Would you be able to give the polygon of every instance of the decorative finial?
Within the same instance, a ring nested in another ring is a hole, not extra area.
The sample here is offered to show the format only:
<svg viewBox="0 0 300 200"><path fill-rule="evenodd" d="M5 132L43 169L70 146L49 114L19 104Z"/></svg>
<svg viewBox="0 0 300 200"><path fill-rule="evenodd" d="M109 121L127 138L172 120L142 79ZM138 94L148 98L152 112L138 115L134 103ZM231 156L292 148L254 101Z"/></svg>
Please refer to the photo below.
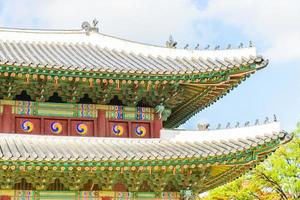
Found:
<svg viewBox="0 0 300 200"><path fill-rule="evenodd" d="M230 122L228 122L226 126L226 128L230 128Z"/></svg>
<svg viewBox="0 0 300 200"><path fill-rule="evenodd" d="M270 118L266 117L264 123L264 124L269 123L269 119Z"/></svg>
<svg viewBox="0 0 300 200"><path fill-rule="evenodd" d="M85 21L84 21L81 26L82 28L83 29L87 31L89 30L91 26L90 26L89 22Z"/></svg>
<svg viewBox="0 0 300 200"><path fill-rule="evenodd" d="M204 123L202 122L197 125L198 129L198 130L203 131L209 130L208 129L210 125L208 124L210 123Z"/></svg>
<svg viewBox="0 0 300 200"><path fill-rule="evenodd" d="M195 48L195 50L198 50L200 46L198 43Z"/></svg>
<svg viewBox="0 0 300 200"><path fill-rule="evenodd" d="M171 34L169 37L169 39L170 40L166 41L166 47L171 48L176 48L177 42L175 41L174 40Z"/></svg>
<svg viewBox="0 0 300 200"><path fill-rule="evenodd" d="M99 21L98 22L95 18L92 22L93 26L91 26L89 22L85 21L86 22L83 22L81 26L83 30L85 30L87 35L88 35L92 32L99 32L99 30L97 26L97 25Z"/></svg>
<svg viewBox="0 0 300 200"><path fill-rule="evenodd" d="M93 23L93 27L96 28L96 27L99 22L97 19L95 19L91 22Z"/></svg>
<svg viewBox="0 0 300 200"><path fill-rule="evenodd" d="M255 124L255 125L259 125L259 119L256 119Z"/></svg>
<svg viewBox="0 0 300 200"><path fill-rule="evenodd" d="M274 113L273 118L274 122L275 122L279 121L277 119L277 117Z"/></svg>
<svg viewBox="0 0 300 200"><path fill-rule="evenodd" d="M249 47L253 47L253 45L252 41L249 41Z"/></svg>

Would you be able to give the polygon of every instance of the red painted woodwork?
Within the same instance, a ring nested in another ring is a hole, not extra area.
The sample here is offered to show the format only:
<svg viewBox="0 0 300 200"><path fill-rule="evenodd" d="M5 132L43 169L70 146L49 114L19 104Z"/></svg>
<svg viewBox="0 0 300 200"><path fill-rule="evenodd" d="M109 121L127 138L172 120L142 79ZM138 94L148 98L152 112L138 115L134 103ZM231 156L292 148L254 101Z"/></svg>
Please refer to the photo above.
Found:
<svg viewBox="0 0 300 200"><path fill-rule="evenodd" d="M2 113L0 113L0 132L4 132L2 130ZM0 104L0 106L1 106L1 105Z"/></svg>
<svg viewBox="0 0 300 200"><path fill-rule="evenodd" d="M62 132L57 136L82 136L76 132L76 127L78 123L82 123L86 125L88 130L84 136L103 137L142 138L160 138L160 131L162 128L162 120L155 116L154 120L151 121L139 120L107 119L106 117L106 111L99 109L97 118L77 118L45 116L14 115L12 112L14 108L10 105L3 105L3 112L0 116L0 132L7 133L35 134L44 135L57 135L52 132L50 127L52 122L59 122L62 126ZM29 120L33 124L33 128L32 132L28 133L23 130L21 126L24 120ZM123 132L122 136L117 136L113 131L113 125L117 124L123 127ZM137 126L142 126L146 129L146 133L143 137L139 137L135 132Z"/></svg>
<svg viewBox="0 0 300 200"><path fill-rule="evenodd" d="M74 136L94 136L94 120L71 120L71 132L70 130L71 134L69 135ZM81 124L79 123L84 124L87 126L87 133L85 135L81 135L77 132L76 128L78 124Z"/></svg>
<svg viewBox="0 0 300 200"><path fill-rule="evenodd" d="M7 133L11 133L15 132L13 131L13 127L14 121L12 111L12 106L10 105L3 105L2 122L2 132Z"/></svg>
<svg viewBox="0 0 300 200"><path fill-rule="evenodd" d="M110 197L102 197L102 200L112 200L112 198Z"/></svg>
<svg viewBox="0 0 300 200"><path fill-rule="evenodd" d="M44 131L45 135L49 135L64 136L68 136L68 120L66 119L43 119L44 123L41 124L44 125ZM56 123L54 122L60 123L62 126L62 131L60 133L56 134L56 133L52 131L51 126L52 123Z"/></svg>
<svg viewBox="0 0 300 200"><path fill-rule="evenodd" d="M160 131L163 127L162 120L157 117L159 116L155 115L155 118L153 122L153 133L152 137L155 138L159 138L160 136Z"/></svg>
<svg viewBox="0 0 300 200"><path fill-rule="evenodd" d="M106 128L105 112L104 110L98 110L97 128L98 130L97 136L101 137L105 137L106 135L106 130L105 126Z"/></svg>
<svg viewBox="0 0 300 200"><path fill-rule="evenodd" d="M16 117L15 120L15 131L16 133L27 134L35 134L39 135L42 134L41 129L41 119L39 118L33 118L29 117L31 118L26 117L28 118L22 117L24 118L20 117ZM31 132L27 132L22 129L22 123L26 121L28 121L32 123L33 124L33 128Z"/></svg>
<svg viewBox="0 0 300 200"><path fill-rule="evenodd" d="M1 195L0 198L0 200L11 200L11 197L6 195Z"/></svg>
<svg viewBox="0 0 300 200"><path fill-rule="evenodd" d="M115 137L128 138L129 136L128 122L119 121L119 120L117 121L109 121L108 123L108 127L107 131L108 135L106 136L111 137ZM121 136L117 136L113 131L113 126L116 125L117 125L123 128L123 134Z"/></svg>
<svg viewBox="0 0 300 200"><path fill-rule="evenodd" d="M123 192L127 192L128 191L126 185L122 183L117 183L113 186L112 191Z"/></svg>
<svg viewBox="0 0 300 200"><path fill-rule="evenodd" d="M145 122L132 122L131 124L131 128L130 137L135 138L151 138L151 134L150 123L148 122L149 123ZM136 132L136 130L138 126L144 127L146 131L145 135L143 136L139 136Z"/></svg>

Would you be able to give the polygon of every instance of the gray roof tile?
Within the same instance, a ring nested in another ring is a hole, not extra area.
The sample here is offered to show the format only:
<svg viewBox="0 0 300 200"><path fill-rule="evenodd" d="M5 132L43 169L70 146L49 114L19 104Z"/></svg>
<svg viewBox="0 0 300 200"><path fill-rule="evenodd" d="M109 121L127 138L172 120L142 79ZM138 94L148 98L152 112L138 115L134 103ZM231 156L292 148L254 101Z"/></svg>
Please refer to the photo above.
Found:
<svg viewBox="0 0 300 200"><path fill-rule="evenodd" d="M223 70L230 66L230 65L239 66L243 64L252 63L259 58L255 56L247 57L244 56L231 59L225 57L224 59L216 57L216 59L200 57L185 57L187 56L173 58L169 56L165 56L161 55L155 56L151 54L147 55L140 53L139 54L124 50L110 49L106 47L101 47L97 45L82 43L76 43L76 44L64 42L44 42L42 41L36 42L1 40L0 43L0 63L20 65L27 65L29 64L34 67L45 66L51 67L55 66L73 69L83 70L108 71L130 72L157 73L168 73L166 74L183 72L184 73L190 73L202 71L206 69Z"/></svg>

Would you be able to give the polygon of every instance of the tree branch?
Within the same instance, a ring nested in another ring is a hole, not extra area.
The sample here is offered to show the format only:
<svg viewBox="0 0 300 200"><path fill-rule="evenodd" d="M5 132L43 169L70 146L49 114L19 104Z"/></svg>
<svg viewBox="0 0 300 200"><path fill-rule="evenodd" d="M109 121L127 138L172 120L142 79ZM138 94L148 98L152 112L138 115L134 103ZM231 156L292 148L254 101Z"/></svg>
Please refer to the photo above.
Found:
<svg viewBox="0 0 300 200"><path fill-rule="evenodd" d="M264 180L269 183L274 187L277 192L281 197L282 198L287 200L288 198L281 187L277 182L273 180L264 173L260 171L258 172L260 177Z"/></svg>

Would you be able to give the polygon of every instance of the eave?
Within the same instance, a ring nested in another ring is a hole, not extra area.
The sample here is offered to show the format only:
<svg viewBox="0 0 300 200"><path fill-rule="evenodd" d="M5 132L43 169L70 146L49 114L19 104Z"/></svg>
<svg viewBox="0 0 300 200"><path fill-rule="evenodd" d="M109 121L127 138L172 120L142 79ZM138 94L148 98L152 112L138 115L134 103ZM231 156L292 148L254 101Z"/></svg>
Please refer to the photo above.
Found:
<svg viewBox="0 0 300 200"><path fill-rule="evenodd" d="M163 123L166 128L178 127L192 116L222 97L253 73L267 65L268 61L256 54L256 48L251 46L245 48L208 50L178 49L155 46L126 40L94 32L87 32L83 30L35 30L9 29L1 28L0 33L0 73L1 79L0 98L12 99L24 89L36 101L45 101L52 95L50 91L56 91L65 102L75 103L86 94L97 104L107 104L116 94L124 105L135 106L141 101L145 101L147 105L153 108L161 104L172 111L170 118Z"/></svg>
<svg viewBox="0 0 300 200"><path fill-rule="evenodd" d="M129 188L131 192L140 191L139 186L131 187L133 183L147 181L151 187L150 191L179 191L189 186L184 183L192 181L191 189L196 192L202 192L227 182L243 174L268 156L281 144L291 139L287 133L278 131L278 123L272 123L263 125L233 129L216 130L206 134L206 131L191 131L165 130L162 139L150 139L146 140L134 139L99 138L79 138L44 136L2 134L0 144L2 150L0 161L0 184L2 189L11 189L13 184L18 182L23 178L28 182L32 183L37 190L43 190L58 177L68 190L78 190L90 179L96 184L100 184L103 190L112 188L115 183L122 180ZM236 132L240 133L240 139L231 139L236 137ZM173 186L169 190L163 186ZM223 137L214 138L221 134ZM104 182L105 178L111 181ZM247 135L255 135L250 137Z"/></svg>

